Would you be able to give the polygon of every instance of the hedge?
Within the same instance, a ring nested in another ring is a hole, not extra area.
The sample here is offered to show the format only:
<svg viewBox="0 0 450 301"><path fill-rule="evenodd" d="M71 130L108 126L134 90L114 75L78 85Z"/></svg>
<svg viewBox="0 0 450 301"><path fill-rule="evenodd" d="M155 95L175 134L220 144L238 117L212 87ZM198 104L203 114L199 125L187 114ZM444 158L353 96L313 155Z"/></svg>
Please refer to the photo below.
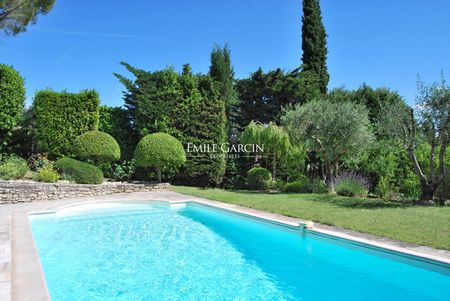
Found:
<svg viewBox="0 0 450 301"><path fill-rule="evenodd" d="M54 163L54 167L62 173L68 175L75 180L76 183L83 184L101 184L103 181L103 174L101 170L95 166L91 164L83 162L69 158L65 157L58 160Z"/></svg>
<svg viewBox="0 0 450 301"><path fill-rule="evenodd" d="M36 138L39 151L47 153L52 157L59 157L72 155L73 147L76 137L86 132L98 129L99 115L99 94L94 90L84 90L77 94L65 92L56 92L49 90L43 90L37 92L34 98L33 108L36 120Z"/></svg>
<svg viewBox="0 0 450 301"><path fill-rule="evenodd" d="M17 124L20 116L24 108L25 95L24 80L16 70L9 66L0 63L0 157L10 143L12 131Z"/></svg>
<svg viewBox="0 0 450 301"><path fill-rule="evenodd" d="M106 133L98 131L89 131L77 137L75 142L74 151L75 155L83 159L90 159L96 162L107 162L116 161L120 159L121 151L119 145L115 139L110 135Z"/></svg>

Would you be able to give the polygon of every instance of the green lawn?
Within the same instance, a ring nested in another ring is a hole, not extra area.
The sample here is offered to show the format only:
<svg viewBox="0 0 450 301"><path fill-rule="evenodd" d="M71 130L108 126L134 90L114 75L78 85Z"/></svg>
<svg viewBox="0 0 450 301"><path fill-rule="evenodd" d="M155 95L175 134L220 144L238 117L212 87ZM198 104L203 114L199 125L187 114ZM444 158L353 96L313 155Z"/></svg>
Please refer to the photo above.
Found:
<svg viewBox="0 0 450 301"><path fill-rule="evenodd" d="M177 192L244 206L308 220L335 226L373 234L398 240L436 248L450 250L450 207L429 207L406 205L374 199L349 198L327 195L303 194L265 193L237 190L207 189L179 186L173 186L173 190Z"/></svg>

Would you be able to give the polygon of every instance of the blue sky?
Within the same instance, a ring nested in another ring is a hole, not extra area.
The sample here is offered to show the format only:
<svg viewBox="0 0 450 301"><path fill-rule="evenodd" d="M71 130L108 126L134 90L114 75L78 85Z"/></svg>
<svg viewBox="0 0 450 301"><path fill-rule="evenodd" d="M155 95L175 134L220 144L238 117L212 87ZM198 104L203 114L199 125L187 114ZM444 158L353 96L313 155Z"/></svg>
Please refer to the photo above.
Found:
<svg viewBox="0 0 450 301"><path fill-rule="evenodd" d="M301 0L120 0L57 0L54 8L48 15L39 17L38 23L16 37L0 37L0 62L12 65L25 77L28 105L37 90L49 87L58 91L64 89L74 92L87 88L96 88L99 92L103 104L122 106L122 86L114 76L113 72L129 75L119 62L125 61L136 67L148 70L157 70L171 65L180 71L182 64L190 63L195 72L207 72L209 65L209 54L214 44L229 44L237 78L246 77L260 66L266 71L279 67L289 70L299 66L301 55ZM385 86L397 91L410 103L414 102L417 73L427 82L439 80L441 69L450 77L450 0L376 0L372 1L350 0L321 0L322 12L328 36L330 88L342 86L353 89L365 82L374 87Z"/></svg>

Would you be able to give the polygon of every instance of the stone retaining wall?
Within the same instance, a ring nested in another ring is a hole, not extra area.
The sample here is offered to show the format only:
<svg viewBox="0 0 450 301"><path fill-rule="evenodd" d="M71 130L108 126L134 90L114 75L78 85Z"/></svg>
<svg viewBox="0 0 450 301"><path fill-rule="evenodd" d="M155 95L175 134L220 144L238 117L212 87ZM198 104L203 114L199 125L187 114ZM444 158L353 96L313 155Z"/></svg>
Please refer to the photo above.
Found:
<svg viewBox="0 0 450 301"><path fill-rule="evenodd" d="M15 203L52 200L57 199L90 196L110 194L136 192L161 191L170 190L170 183L131 183L109 182L99 185L78 184L64 183L47 183L31 182L9 181L0 181L0 204L11 203Z"/></svg>

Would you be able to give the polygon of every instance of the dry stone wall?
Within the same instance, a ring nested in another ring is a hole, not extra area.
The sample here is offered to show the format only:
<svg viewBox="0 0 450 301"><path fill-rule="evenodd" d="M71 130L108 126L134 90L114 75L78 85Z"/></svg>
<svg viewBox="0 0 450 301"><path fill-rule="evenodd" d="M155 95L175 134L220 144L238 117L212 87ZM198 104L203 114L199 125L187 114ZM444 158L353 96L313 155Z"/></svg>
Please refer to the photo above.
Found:
<svg viewBox="0 0 450 301"><path fill-rule="evenodd" d="M47 183L31 182L9 181L0 181L0 204L55 200L55 199L81 197L121 193L137 192L160 191L170 190L170 183L131 183L109 182L99 185L76 184L66 183Z"/></svg>

